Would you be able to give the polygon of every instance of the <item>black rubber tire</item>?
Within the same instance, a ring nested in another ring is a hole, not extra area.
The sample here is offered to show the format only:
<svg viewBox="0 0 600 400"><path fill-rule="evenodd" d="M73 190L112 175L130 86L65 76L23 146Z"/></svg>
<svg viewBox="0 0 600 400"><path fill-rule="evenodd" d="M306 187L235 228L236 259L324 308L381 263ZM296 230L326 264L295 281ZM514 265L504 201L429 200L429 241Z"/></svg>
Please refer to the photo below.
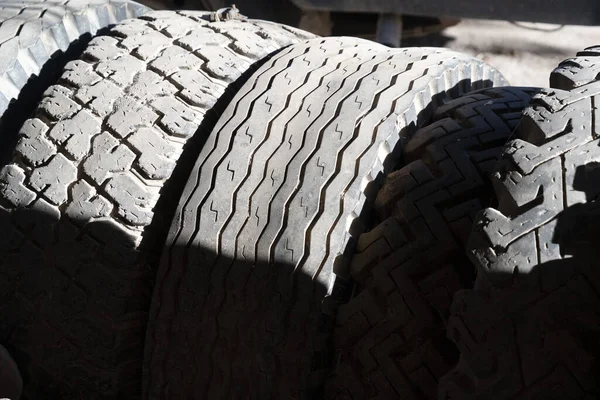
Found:
<svg viewBox="0 0 600 400"><path fill-rule="evenodd" d="M314 35L271 23L258 21L208 22L209 12L152 12L137 20L129 20L115 27L108 35L93 39L81 58L68 64L58 84L48 90L33 118L24 123L12 160L0 170L0 314L0 340L14 356L24 379L27 398L128 398L140 396L143 344L154 275L175 206L198 153L199 146L243 79L279 48Z"/></svg>
<svg viewBox="0 0 600 400"><path fill-rule="evenodd" d="M151 10L147 7L129 0L50 0L42 1L30 0L14 1L10 0L0 3L0 119L11 102L19 97L21 91L32 76L39 75L47 62L56 57L61 52L66 52L75 41L88 40L101 30L129 18L135 18Z"/></svg>
<svg viewBox="0 0 600 400"><path fill-rule="evenodd" d="M467 259L464 250L467 243L475 213L489 205L493 195L489 175L509 137L515 133L523 110L538 89L506 87L482 90L451 101L436 110L429 125L418 130L403 150L404 166L388 176L375 201L376 223L373 229L361 235L351 266L351 273L356 285L352 299L340 308L335 334L335 341L340 358L334 379L327 385L327 399L437 399L438 380L456 364L459 351L444 337L453 294L459 289L472 288L476 270Z"/></svg>
<svg viewBox="0 0 600 400"><path fill-rule="evenodd" d="M317 39L290 47L258 70L231 102L204 146L178 206L157 276L146 346L146 398L182 398L192 393L195 398L297 398L302 395L316 398L332 365L331 339L336 308L345 295L339 291L348 285L335 275L346 276L356 238L368 222L367 209L383 178L397 160L398 143L412 136L417 126L426 122L436 106L467 91L505 82L497 72L484 63L450 51L418 48L393 51L363 39L330 38Z"/></svg>
<svg viewBox="0 0 600 400"><path fill-rule="evenodd" d="M459 364L440 384L440 399L594 399L600 396L600 347L598 339L600 332L600 272L597 266L599 255L597 242L600 226L600 211L597 200L600 193L600 152L597 121L597 97L600 92L600 82L593 82L568 92L548 90L535 96L530 107L525 110L521 122L522 138L508 143L493 178L499 207L486 209L478 216L469 244L471 258L478 269L475 289L457 293L452 306L452 316L448 325L448 336L456 342L461 353Z"/></svg>
<svg viewBox="0 0 600 400"><path fill-rule="evenodd" d="M578 52L576 57L568 59L560 63L558 67L550 74L550 86L557 89L568 90L574 89L595 81L600 80L600 46L593 46L585 49L584 51Z"/></svg>

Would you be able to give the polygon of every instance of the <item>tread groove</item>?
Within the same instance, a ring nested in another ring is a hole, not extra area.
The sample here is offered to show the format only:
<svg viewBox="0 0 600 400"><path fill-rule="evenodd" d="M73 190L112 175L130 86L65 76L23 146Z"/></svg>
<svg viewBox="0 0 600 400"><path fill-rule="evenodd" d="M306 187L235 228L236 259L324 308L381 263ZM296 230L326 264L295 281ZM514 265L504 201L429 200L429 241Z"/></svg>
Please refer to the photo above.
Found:
<svg viewBox="0 0 600 400"><path fill-rule="evenodd" d="M18 356L16 360L25 382L24 396L31 398L52 396L65 399L86 397L92 392L98 399L140 397L144 334L152 291L152 282L160 256L161 240L178 196L178 183L172 179L186 177L207 131L211 129L225 105L256 67L282 47L302 40L276 24L257 22L220 22L220 33L248 28L268 32L264 38L256 35L206 44L193 36L192 22L168 10L146 14L143 19L128 19L103 36L93 39L80 58L67 64L58 83L47 90L34 116L23 124L10 162L0 168L0 225L9 240L0 240L0 286L15 285L17 289L4 299L12 307L0 309L0 337ZM227 50L223 60L203 61L197 54L219 52L232 41L240 41L239 49L256 46L249 55ZM31 339L6 341L8 332L16 328ZM195 71L208 63L215 79ZM120 9L114 16L98 15L99 24L126 13ZM12 264L30 266L16 273L8 267ZM50 358L41 345L60 350ZM38 337L48 325L54 327L46 336ZM179 40L195 47L187 51ZM201 108L191 100L200 98ZM235 68L226 65L233 60Z"/></svg>
<svg viewBox="0 0 600 400"><path fill-rule="evenodd" d="M404 125L408 136L432 114L410 106L415 102L425 109L430 104L442 104L458 92L454 87L460 83L462 90L471 90L485 76L482 87L504 82L498 74L482 63L451 52L420 49L389 51L379 45L352 38L314 39L297 45L280 58L283 65L264 64L244 86L222 116L197 161L173 221L153 297L146 363L149 379L147 396L162 398L184 396L193 388L201 388L197 396L217 397L243 395L259 398L292 398L322 391L323 380L332 363L330 344L337 299L342 297L342 283L331 288L332 260L322 263L325 248L338 249L329 243L317 243L316 237L333 238L322 220L338 217L329 211L344 187L348 187L347 200L356 203L364 188L357 182L347 186L357 154L365 154L358 174L371 173L371 159L379 157L374 168L386 172L382 165L396 147ZM188 382L171 370L175 364L195 371ZM211 201L220 214L215 223L205 213ZM410 63L410 72L394 82L394 91L387 91L392 76L404 73ZM381 125L386 127L375 135L368 130ZM371 143L385 148L365 152ZM194 306L179 311L181 302L188 302ZM396 99L391 116L387 101ZM237 172L231 182L230 168Z"/></svg>
<svg viewBox="0 0 600 400"><path fill-rule="evenodd" d="M501 162L494 168L495 190L500 207L484 209L475 218L475 226L468 243L469 255L478 271L474 290L463 290L454 296L447 334L461 350L460 362L440 383L440 396L446 398L524 399L529 398L593 398L598 396L597 375L593 365L600 356L600 348L589 339L600 330L598 287L598 274L594 265L599 253L593 244L598 224L597 178L592 168L600 157L593 109L597 83L588 79L588 74L597 62L591 57L586 60L578 58L564 62L552 73L552 86L571 90L540 91L522 116L523 137L513 139L505 146ZM496 365L481 379L481 365ZM530 160L541 159L531 166Z"/></svg>

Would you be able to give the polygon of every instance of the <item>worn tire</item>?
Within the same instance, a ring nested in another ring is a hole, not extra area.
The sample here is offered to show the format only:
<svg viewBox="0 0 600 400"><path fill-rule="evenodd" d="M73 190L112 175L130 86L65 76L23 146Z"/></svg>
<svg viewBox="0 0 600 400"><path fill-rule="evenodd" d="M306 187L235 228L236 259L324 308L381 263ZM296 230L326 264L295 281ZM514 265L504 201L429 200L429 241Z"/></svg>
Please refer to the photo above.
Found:
<svg viewBox="0 0 600 400"><path fill-rule="evenodd" d="M94 39L79 60L69 63L58 84L48 90L34 116L24 123L12 160L0 170L0 297L0 341L11 351L24 377L26 397L89 398L139 398L144 335L155 270L173 211L200 145L242 78L271 54L282 47L313 35L272 23L236 20L210 23L206 12L152 12L137 20L129 20L115 27L108 35Z"/></svg>
<svg viewBox="0 0 600 400"><path fill-rule="evenodd" d="M585 49L584 51L578 52L576 57L568 59L560 63L558 67L554 69L550 76L550 87L565 90L569 90L577 88L600 79L600 46L593 46Z"/></svg>
<svg viewBox="0 0 600 400"><path fill-rule="evenodd" d="M294 45L257 71L231 102L202 149L178 207L157 276L147 339L146 370L147 398L183 398L191 393L198 398L297 398L303 394L316 397L332 365L331 336L335 312L345 284L334 273L345 277L356 238L368 221L368 206L382 179L395 162L399 144L430 118L432 109L452 97L473 89L504 83L498 72L481 62L446 50L426 49L389 50L373 42L347 38L327 38Z"/></svg>
<svg viewBox="0 0 600 400"><path fill-rule="evenodd" d="M440 382L440 399L591 399L599 397L600 317L600 273L597 267L599 254L597 240L600 223L600 211L597 201L600 191L598 167L600 160L596 104L600 89L600 82L593 82L568 92L548 90L535 96L530 107L525 110L521 122L522 138L508 143L494 175L494 184L499 207L485 209L478 217L469 242L470 256L478 269L475 289L457 293L452 306L452 316L448 325L448 336L457 343L461 355L458 366Z"/></svg>
<svg viewBox="0 0 600 400"><path fill-rule="evenodd" d="M335 334L335 341L340 357L334 378L327 386L327 398L354 399L382 398L391 399L436 399L438 380L454 366L458 358L458 351L445 337L445 329L453 294L460 289L472 287L475 275L474 267L467 260L464 252L475 213L489 205L493 195L489 174L496 162L507 139L515 132L522 112L537 89L505 87L482 90L451 101L435 111L431 124L418 130L404 148L403 155L404 166L388 176L375 201L376 225L369 231L361 235L350 269L356 285L352 299L340 308Z"/></svg>
<svg viewBox="0 0 600 400"><path fill-rule="evenodd" d="M49 60L57 57L58 53L66 52L73 43L80 40L87 41L101 29L114 25L123 20L137 17L149 11L147 7L129 0L57 0L37 1L33 0L9 1L0 3L0 119L11 102L19 97L23 88L31 77L39 74Z"/></svg>

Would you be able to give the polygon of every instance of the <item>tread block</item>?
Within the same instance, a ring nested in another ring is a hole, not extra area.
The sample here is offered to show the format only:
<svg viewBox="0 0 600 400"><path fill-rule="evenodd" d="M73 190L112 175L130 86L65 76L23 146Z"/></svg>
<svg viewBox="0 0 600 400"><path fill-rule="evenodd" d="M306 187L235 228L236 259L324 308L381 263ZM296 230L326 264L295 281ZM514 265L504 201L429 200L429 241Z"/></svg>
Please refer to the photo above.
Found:
<svg viewBox="0 0 600 400"><path fill-rule="evenodd" d="M95 36L98 30L111 26L125 19L134 18L149 11L146 7L126 0L106 1L85 0L68 2L60 1L39 2L27 0L20 3L3 3L0 7L1 20L0 25L0 81L4 82L0 89L0 99L7 99L0 102L0 117L5 113L12 101L18 98L21 91L33 75L38 75L49 60L62 56L72 43L84 38L88 35Z"/></svg>
<svg viewBox="0 0 600 400"><path fill-rule="evenodd" d="M164 98L159 98L152 101L151 106L162 115L159 124L171 135L178 137L190 137L197 132L196 130L202 118L203 114L186 105L182 102L175 100L171 100Z"/></svg>
<svg viewBox="0 0 600 400"><path fill-rule="evenodd" d="M31 174L29 181L32 188L42 194L54 204L59 205L65 203L68 198L67 187L70 183L75 181L77 176L77 169L72 162L63 155L59 153L50 159L47 165L35 169Z"/></svg>
<svg viewBox="0 0 600 400"><path fill-rule="evenodd" d="M93 66L87 62L80 60L75 60L66 64L64 73L61 78L70 84L77 87L83 87L86 85L92 85L101 80L100 76L94 72Z"/></svg>
<svg viewBox="0 0 600 400"><path fill-rule="evenodd" d="M536 88L496 88L467 94L436 109L430 122L418 130L403 148L403 155L406 165L388 175L374 203L379 223L360 236L351 267L352 276L357 282L356 296L340 308L337 320L335 339L341 361L333 380L326 387L328 395L333 397L359 386L369 399L386 392L386 398L414 398L416 392L423 398L436 399L438 382L453 368L459 354L445 338L445 321L450 317L452 300L455 293L472 284L476 272L468 268L468 262L463 254L474 216L492 196L492 187L488 172L488 163L500 159L502 150L497 142L513 135L513 119L527 106ZM348 370L359 371L360 378L350 379L343 373ZM393 388L388 393L383 381L390 382Z"/></svg>
<svg viewBox="0 0 600 400"><path fill-rule="evenodd" d="M26 206L35 200L36 196L35 192L24 186L25 174L23 170L17 166L13 165L4 166L0 171L0 190L4 199L10 202L14 207Z"/></svg>
<svg viewBox="0 0 600 400"><path fill-rule="evenodd" d="M69 98L72 96L72 92L65 88L52 87L49 91L49 94L41 101L40 108L53 118L59 120L65 119L70 117L80 110L80 106Z"/></svg>
<svg viewBox="0 0 600 400"><path fill-rule="evenodd" d="M108 217L112 208L110 202L102 196L99 196L93 186L84 181L78 181L71 187L71 199L73 199L68 205L65 211L66 215L73 221L79 221L84 224L93 218Z"/></svg>
<svg viewBox="0 0 600 400"><path fill-rule="evenodd" d="M146 99L151 98L173 96L178 90L174 85L164 80L164 78L151 71L144 71L136 76L136 82L128 89L128 94L140 99Z"/></svg>
<svg viewBox="0 0 600 400"><path fill-rule="evenodd" d="M116 58L106 61L102 61L96 68L96 72L101 76L105 78L109 78L117 84L122 87L128 86L132 83L135 76L146 68L145 63L131 55L127 54L124 54Z"/></svg>
<svg viewBox="0 0 600 400"><path fill-rule="evenodd" d="M85 110L81 110L70 119L58 122L48 133L49 138L62 147L68 156L78 161L89 153L92 137L100 133L101 130L100 121L91 114Z"/></svg>
<svg viewBox="0 0 600 400"><path fill-rule="evenodd" d="M176 72L193 71L199 70L204 61L183 48L175 46L170 46L163 50L160 56L154 59L149 65L152 68L164 75L167 76L171 75Z"/></svg>
<svg viewBox="0 0 600 400"><path fill-rule="evenodd" d="M448 322L448 335L457 345L461 353L459 363L440 383L439 397L486 399L549 397L566 398L594 398L598 393L596 364L600 354L598 346L589 340L600 331L598 287L599 278L595 265L599 255L594 241L597 236L598 217L596 163L600 160L594 104L598 82L581 67L580 60L568 60L555 71L551 79L553 85L570 91L543 91L537 94L532 104L523 114L521 128L524 133L519 141L509 142L494 172L498 207L487 209L477 215L468 246L469 256L478 269L474 289L458 293L455 297Z"/></svg>
<svg viewBox="0 0 600 400"><path fill-rule="evenodd" d="M133 151L126 146L122 144L114 137L107 132L104 132L94 139L92 154L87 158L83 164L83 172L89 177L100 187L112 174L125 171L130 168L136 157Z"/></svg>
<svg viewBox="0 0 600 400"><path fill-rule="evenodd" d="M184 70L174 73L171 77L172 80L183 89L181 92L181 97L191 105L199 107L206 108L210 105L215 103L216 99L225 91L225 87L220 87L203 74L194 70Z"/></svg>
<svg viewBox="0 0 600 400"><path fill-rule="evenodd" d="M39 119L35 118L26 121L23 125L20 132L21 137L15 149L15 151L21 155L25 161L34 166L37 166L47 161L57 150L55 145L45 137L49 127Z"/></svg>
<svg viewBox="0 0 600 400"><path fill-rule="evenodd" d="M141 128L127 139L136 149L142 155L137 159L137 164L146 177L150 179L165 179L170 176L175 164L172 159L175 154L176 148L161 136L161 133L150 128Z"/></svg>
<svg viewBox="0 0 600 400"><path fill-rule="evenodd" d="M116 105L106 121L108 127L117 137L124 138L128 136L142 126L151 127L159 117L152 109L137 100L137 99L128 96L117 100Z"/></svg>
<svg viewBox="0 0 600 400"><path fill-rule="evenodd" d="M221 97L225 103L238 89L236 81L255 61L239 51L245 47L275 50L304 39L286 30L280 25L248 20L241 24L252 34L235 39L227 35L230 29L240 31L240 24L220 21L218 34L207 19L197 20L173 11L152 12L142 19L130 19L141 12L135 4L122 1L71 0L43 25L27 27L28 49L16 46L17 61L6 59L12 49L0 43L0 65L10 70L0 72L0 102L17 97L21 80L27 78L26 73L37 73L36 63L44 62L72 39L76 27L95 31L128 17L105 36L94 38L79 59L68 63L61 78L45 94L33 117L23 125L14 155L0 171L0 240L0 288L12 288L1 293L0 334L17 355L20 370L26 378L23 397L37 398L42 387L45 395L67 399L93 396L109 399L141 397L143 348L152 285L162 246L161 240L179 196L177 185L169 185L176 164L183 177L193 166L178 160L192 134L204 135L210 121L203 125L205 115ZM214 70L227 71L226 81L206 74L208 61L192 52L208 56L223 54L227 59L213 60ZM210 31L210 41L197 35L198 29ZM276 40L260 35L265 25ZM194 51L182 47L181 41L193 45ZM44 11L50 3L41 3L36 7ZM59 11L68 7L73 16ZM190 75L191 71L203 71L201 75ZM196 149L191 145L187 160ZM32 36L41 31L41 39Z"/></svg>
<svg viewBox="0 0 600 400"><path fill-rule="evenodd" d="M87 82L79 82L81 87L75 94L75 98L88 106L100 117L104 117L113 112L114 102L124 95L119 88L119 87L107 80L102 80L92 85L87 84Z"/></svg>
<svg viewBox="0 0 600 400"><path fill-rule="evenodd" d="M126 39L121 42L121 45L131 52L133 52L143 60L147 60L156 58L162 50L170 46L172 42L172 40L161 33L157 31L147 31L144 26L141 31L141 34L135 35L127 35ZM115 31L119 31L118 27ZM124 26L131 26L131 24Z"/></svg>

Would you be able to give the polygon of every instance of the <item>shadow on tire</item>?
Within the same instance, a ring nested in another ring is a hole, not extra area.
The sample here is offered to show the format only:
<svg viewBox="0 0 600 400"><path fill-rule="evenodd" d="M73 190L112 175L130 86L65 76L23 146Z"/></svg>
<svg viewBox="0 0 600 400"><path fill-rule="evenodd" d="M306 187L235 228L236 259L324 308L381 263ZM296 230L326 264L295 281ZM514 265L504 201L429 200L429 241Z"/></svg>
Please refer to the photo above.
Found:
<svg viewBox="0 0 600 400"><path fill-rule="evenodd" d="M528 271L517 271L512 275L489 276L495 282L493 289L481 280L482 287L460 292L455 296L448 334L458 344L462 355L458 367L447 376L440 385L440 397L447 399L496 399L521 398L568 399L599 398L600 390L600 270L597 263L600 258L600 205L597 201L600 191L598 165L594 163L576 168L573 189L585 193L587 202L569 206L546 226L547 238L538 233L538 243L560 259L543 262ZM497 282L505 282L500 288Z"/></svg>

